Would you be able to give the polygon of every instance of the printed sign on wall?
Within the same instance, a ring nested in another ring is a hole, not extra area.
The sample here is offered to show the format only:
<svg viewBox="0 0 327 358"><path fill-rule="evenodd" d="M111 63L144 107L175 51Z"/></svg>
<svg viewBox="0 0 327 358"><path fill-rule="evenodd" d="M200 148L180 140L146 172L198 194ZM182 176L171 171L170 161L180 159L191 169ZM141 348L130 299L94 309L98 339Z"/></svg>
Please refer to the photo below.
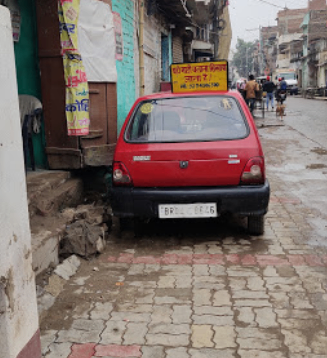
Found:
<svg viewBox="0 0 327 358"><path fill-rule="evenodd" d="M14 42L18 42L20 38L21 24L21 18L20 11L18 10L12 10L11 13L12 28L13 34L13 38Z"/></svg>
<svg viewBox="0 0 327 358"><path fill-rule="evenodd" d="M0 0L0 5L7 6L10 12L12 28L14 42L18 42L20 38L21 28L21 14L19 5L18 0Z"/></svg>
<svg viewBox="0 0 327 358"><path fill-rule="evenodd" d="M116 49L116 59L120 61L122 61L123 57L123 40L122 27L122 23L121 18L119 13L115 12L113 12L114 20L115 33Z"/></svg>
<svg viewBox="0 0 327 358"><path fill-rule="evenodd" d="M68 135L73 136L89 135L89 92L87 78L78 47L77 26L79 14L80 0L58 0L58 8L60 27L60 32L61 44L64 67L64 73L66 88L66 112Z"/></svg>
<svg viewBox="0 0 327 358"><path fill-rule="evenodd" d="M207 62L175 64L171 65L172 87L173 93L194 92L221 91L228 91L228 66L227 61L216 61L214 62Z"/></svg>

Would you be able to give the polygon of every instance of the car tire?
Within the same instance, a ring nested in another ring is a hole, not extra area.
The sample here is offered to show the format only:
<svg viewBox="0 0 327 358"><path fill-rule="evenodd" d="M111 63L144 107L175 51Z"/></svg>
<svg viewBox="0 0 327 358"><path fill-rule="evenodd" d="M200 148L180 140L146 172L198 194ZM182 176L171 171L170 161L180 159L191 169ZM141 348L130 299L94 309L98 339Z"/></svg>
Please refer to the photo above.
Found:
<svg viewBox="0 0 327 358"><path fill-rule="evenodd" d="M257 235L262 235L264 232L264 216L262 215L255 215L253 216L249 216L248 219L248 232L252 235L259 236Z"/></svg>

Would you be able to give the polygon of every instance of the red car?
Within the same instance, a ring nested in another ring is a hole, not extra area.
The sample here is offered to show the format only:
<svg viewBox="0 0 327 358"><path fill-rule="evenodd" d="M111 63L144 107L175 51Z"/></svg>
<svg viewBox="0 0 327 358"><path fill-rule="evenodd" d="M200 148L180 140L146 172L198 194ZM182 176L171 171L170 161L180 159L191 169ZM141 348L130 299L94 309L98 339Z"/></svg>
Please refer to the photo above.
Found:
<svg viewBox="0 0 327 358"><path fill-rule="evenodd" d="M120 218L158 218L167 220L181 218L213 218L227 213L248 217L248 231L254 235L261 235L264 231L264 217L268 208L270 188L266 177L264 155L253 119L242 97L236 91L182 94L163 93L146 96L137 100L126 119L115 150L113 169L113 182L111 201L114 215Z"/></svg>

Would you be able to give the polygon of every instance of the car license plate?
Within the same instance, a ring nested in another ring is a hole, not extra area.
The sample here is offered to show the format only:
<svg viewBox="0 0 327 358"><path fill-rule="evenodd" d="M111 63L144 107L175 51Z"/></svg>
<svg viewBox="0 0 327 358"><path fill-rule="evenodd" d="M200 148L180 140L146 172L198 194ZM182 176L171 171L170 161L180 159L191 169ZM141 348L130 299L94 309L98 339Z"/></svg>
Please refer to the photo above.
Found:
<svg viewBox="0 0 327 358"><path fill-rule="evenodd" d="M176 218L210 218L218 216L217 209L217 203L197 203L195 204L163 204L159 205L159 218L163 219Z"/></svg>

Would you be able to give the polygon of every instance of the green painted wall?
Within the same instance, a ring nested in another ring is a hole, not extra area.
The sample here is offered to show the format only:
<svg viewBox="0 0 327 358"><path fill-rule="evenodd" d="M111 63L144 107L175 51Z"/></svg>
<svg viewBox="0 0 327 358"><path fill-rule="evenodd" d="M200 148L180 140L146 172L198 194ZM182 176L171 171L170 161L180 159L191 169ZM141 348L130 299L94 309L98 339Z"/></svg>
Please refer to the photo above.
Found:
<svg viewBox="0 0 327 358"><path fill-rule="evenodd" d="M112 10L119 13L122 21L123 41L123 51L124 55L122 61L116 61L118 78L117 83L117 104L118 116L117 120L118 134L119 134L127 115L129 112L135 100L135 84L134 61L134 1L116 0L112 0Z"/></svg>
<svg viewBox="0 0 327 358"><path fill-rule="evenodd" d="M19 94L26 94L35 96L42 101L41 96L40 74L37 47L37 24L34 0L18 0L21 13L21 29L19 42L14 44L15 52L18 88ZM45 143L44 128L42 128L42 133L37 135L33 134L34 157L35 155L36 166L42 168L46 167Z"/></svg>

